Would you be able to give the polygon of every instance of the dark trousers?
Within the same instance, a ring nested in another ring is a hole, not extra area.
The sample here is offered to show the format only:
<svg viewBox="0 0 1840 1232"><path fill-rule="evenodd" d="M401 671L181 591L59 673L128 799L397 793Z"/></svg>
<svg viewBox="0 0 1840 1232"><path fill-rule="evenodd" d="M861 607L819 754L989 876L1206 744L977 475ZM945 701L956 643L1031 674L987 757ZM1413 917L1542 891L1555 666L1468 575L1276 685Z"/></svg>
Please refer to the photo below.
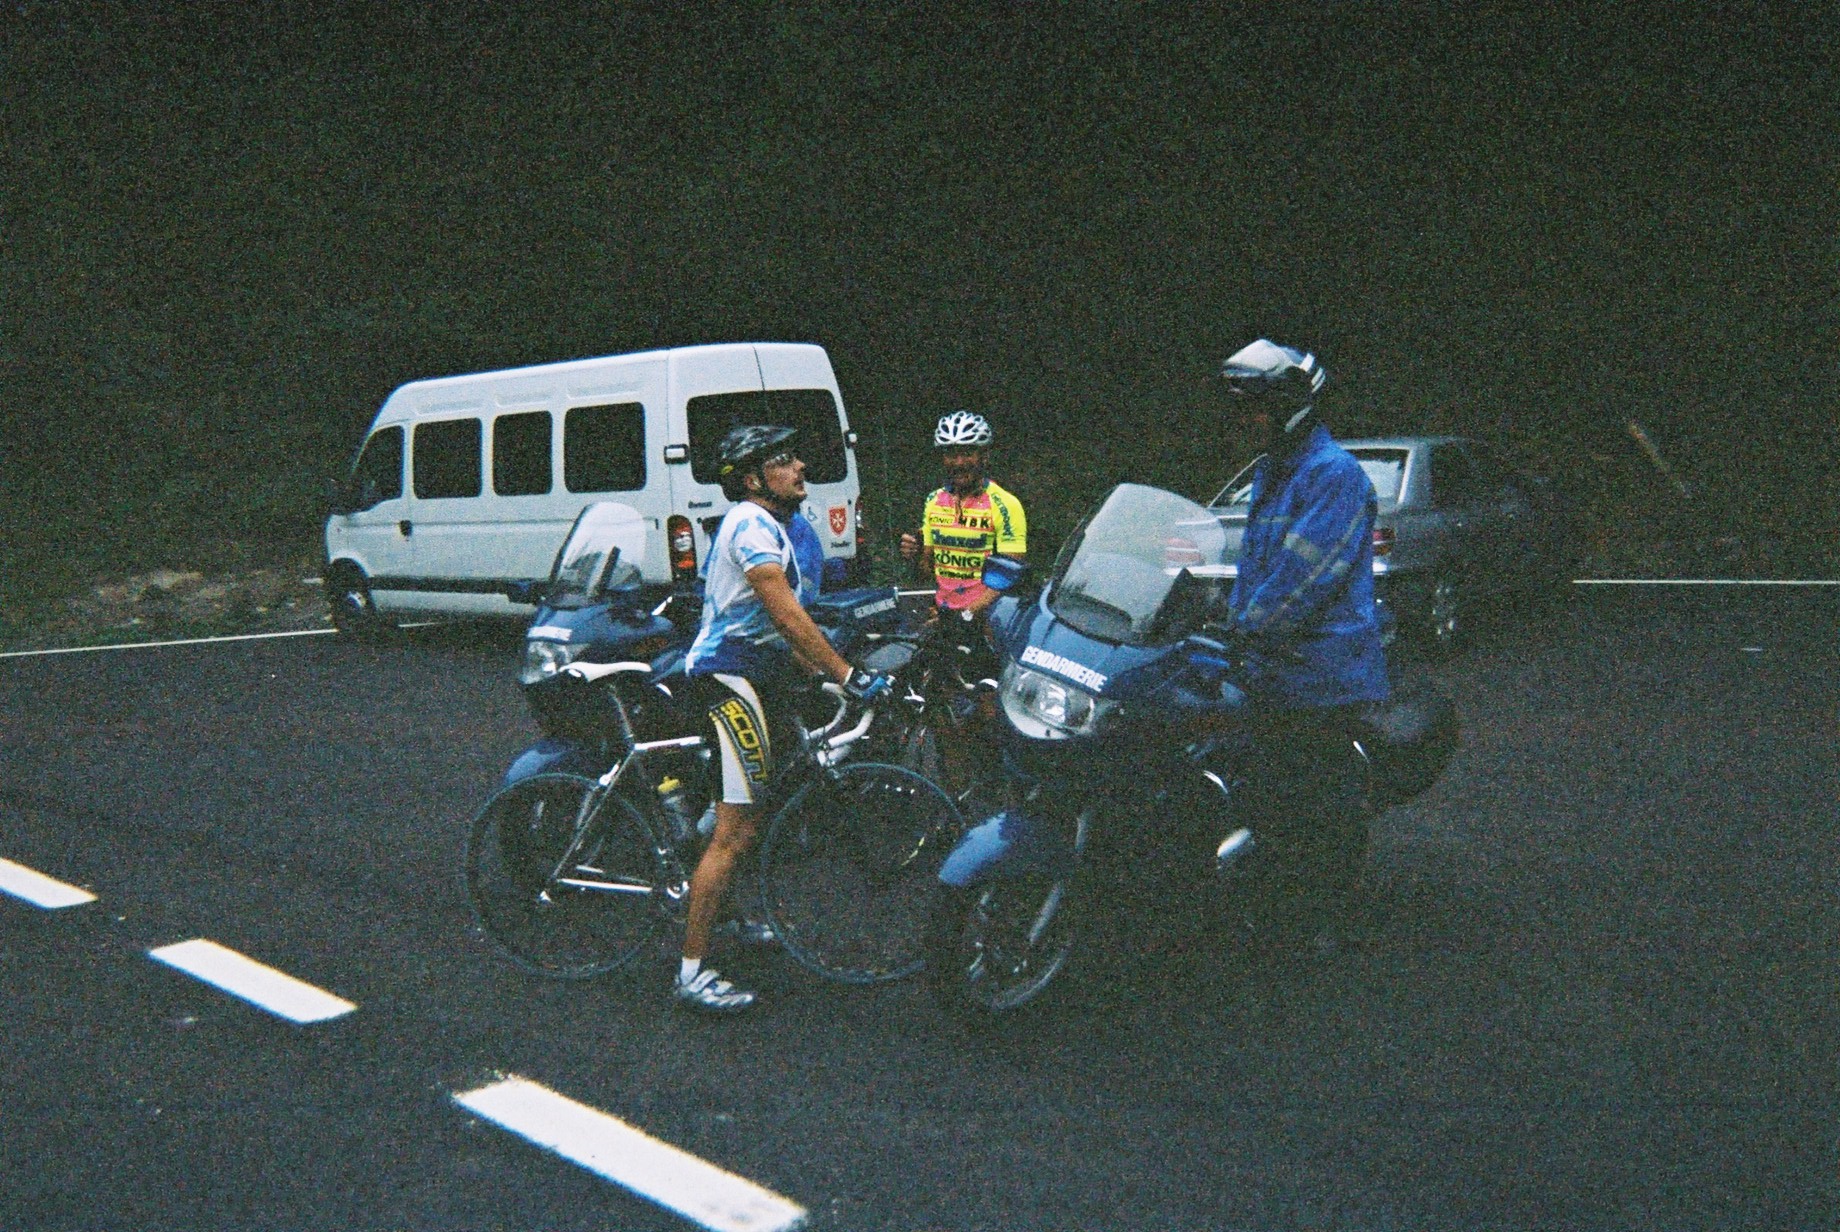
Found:
<svg viewBox="0 0 1840 1232"><path fill-rule="evenodd" d="M1327 708L1261 711L1253 721L1255 748L1241 801L1255 834L1271 855L1278 874L1274 886L1281 910L1311 920L1344 913L1351 907L1365 861L1367 845L1368 778L1365 760L1353 745L1356 717L1353 708Z"/></svg>

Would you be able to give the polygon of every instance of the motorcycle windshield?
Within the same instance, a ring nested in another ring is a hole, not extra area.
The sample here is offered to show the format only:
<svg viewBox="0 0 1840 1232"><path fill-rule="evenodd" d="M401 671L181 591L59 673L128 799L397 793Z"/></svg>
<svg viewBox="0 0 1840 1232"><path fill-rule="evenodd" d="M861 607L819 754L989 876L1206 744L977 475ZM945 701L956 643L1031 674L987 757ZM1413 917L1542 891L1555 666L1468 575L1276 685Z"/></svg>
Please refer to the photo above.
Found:
<svg viewBox="0 0 1840 1232"><path fill-rule="evenodd" d="M1198 628L1209 616L1225 610L1232 559L1226 532L1216 515L1190 499L1159 488L1127 483L1117 486L1071 536L1057 558L1047 591L1047 605L1055 616L1083 635L1116 644L1151 647L1175 641Z"/></svg>
<svg viewBox="0 0 1840 1232"><path fill-rule="evenodd" d="M608 502L598 502L583 508L557 556L546 593L547 605L557 608L581 608L601 601L609 589L639 578L638 565L622 560L619 540L633 518L627 507Z"/></svg>

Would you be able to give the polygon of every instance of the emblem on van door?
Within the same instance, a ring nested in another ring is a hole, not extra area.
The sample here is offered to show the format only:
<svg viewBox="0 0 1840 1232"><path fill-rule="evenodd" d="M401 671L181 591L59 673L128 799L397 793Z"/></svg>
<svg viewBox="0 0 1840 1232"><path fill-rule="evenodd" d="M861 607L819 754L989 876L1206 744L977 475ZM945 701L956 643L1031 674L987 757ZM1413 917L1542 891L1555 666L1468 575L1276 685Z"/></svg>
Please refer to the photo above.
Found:
<svg viewBox="0 0 1840 1232"><path fill-rule="evenodd" d="M835 535L843 535L848 525L848 511L846 506L833 506L829 508L828 515L830 528Z"/></svg>

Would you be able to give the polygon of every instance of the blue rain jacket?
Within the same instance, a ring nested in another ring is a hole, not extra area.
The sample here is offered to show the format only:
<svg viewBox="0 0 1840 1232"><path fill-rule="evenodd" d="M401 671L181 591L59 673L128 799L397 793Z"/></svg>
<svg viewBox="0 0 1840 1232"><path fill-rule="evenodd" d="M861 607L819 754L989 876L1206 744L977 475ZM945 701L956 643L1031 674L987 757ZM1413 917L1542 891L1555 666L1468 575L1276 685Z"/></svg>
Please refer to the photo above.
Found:
<svg viewBox="0 0 1840 1232"><path fill-rule="evenodd" d="M1325 707L1385 699L1389 695L1385 659L1374 609L1372 535L1376 513L1376 494L1359 463L1318 423L1295 454L1282 461L1266 458L1255 471L1249 516L1229 604L1231 625L1251 652L1253 692L1279 708Z"/></svg>

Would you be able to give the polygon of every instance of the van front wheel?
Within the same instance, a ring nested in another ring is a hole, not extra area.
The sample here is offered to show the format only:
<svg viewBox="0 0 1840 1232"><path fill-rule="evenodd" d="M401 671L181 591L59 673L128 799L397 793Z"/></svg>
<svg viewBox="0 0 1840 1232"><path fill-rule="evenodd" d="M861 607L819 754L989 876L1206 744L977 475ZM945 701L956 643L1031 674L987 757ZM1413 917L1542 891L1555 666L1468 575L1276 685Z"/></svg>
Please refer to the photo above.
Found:
<svg viewBox="0 0 1840 1232"><path fill-rule="evenodd" d="M365 578L356 570L346 569L329 573L327 597L332 621L340 633L355 640L368 642L379 640L393 627L376 609Z"/></svg>

